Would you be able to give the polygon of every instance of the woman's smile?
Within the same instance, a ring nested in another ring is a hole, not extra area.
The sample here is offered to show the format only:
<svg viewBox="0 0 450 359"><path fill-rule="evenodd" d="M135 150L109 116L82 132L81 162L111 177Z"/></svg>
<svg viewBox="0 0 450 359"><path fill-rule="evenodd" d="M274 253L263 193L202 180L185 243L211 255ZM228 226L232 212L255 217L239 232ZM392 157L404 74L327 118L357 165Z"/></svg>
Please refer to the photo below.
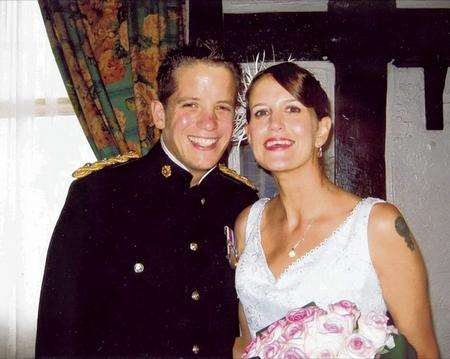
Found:
<svg viewBox="0 0 450 359"><path fill-rule="evenodd" d="M290 148L295 142L295 141L285 138L277 138L271 137L264 142L264 146L266 150L271 151L284 151Z"/></svg>

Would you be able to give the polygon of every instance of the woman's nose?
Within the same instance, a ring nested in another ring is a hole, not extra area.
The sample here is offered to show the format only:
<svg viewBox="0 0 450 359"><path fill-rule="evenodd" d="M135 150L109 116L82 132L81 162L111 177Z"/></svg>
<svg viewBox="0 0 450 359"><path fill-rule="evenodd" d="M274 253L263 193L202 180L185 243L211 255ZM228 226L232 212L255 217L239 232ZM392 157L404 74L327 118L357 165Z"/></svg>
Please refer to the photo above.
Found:
<svg viewBox="0 0 450 359"><path fill-rule="evenodd" d="M280 130L283 126L283 121L282 116L275 112L272 112L271 116L270 117L269 128L274 131Z"/></svg>

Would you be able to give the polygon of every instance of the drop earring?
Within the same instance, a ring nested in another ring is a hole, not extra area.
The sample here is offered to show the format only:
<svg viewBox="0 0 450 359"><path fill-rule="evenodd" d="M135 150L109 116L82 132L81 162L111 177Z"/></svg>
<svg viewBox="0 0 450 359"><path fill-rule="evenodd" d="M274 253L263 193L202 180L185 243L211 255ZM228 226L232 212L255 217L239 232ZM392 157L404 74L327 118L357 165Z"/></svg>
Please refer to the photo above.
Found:
<svg viewBox="0 0 450 359"><path fill-rule="evenodd" d="M323 156L323 152L322 147L321 145L318 149L318 158L321 158Z"/></svg>

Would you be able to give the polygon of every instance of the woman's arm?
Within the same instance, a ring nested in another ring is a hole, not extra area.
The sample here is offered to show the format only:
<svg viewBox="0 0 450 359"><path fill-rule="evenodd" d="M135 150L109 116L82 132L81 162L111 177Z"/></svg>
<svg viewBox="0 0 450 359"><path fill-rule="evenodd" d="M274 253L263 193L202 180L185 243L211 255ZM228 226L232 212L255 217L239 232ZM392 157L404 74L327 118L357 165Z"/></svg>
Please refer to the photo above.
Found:
<svg viewBox="0 0 450 359"><path fill-rule="evenodd" d="M244 350L247 345L250 341L251 337L244 311L240 302L239 305L239 319L241 335L240 337L236 338L235 343L233 349L233 358L241 358ZM245 238L245 230L250 207L243 210L236 220L234 232L236 237L237 245L237 251L239 255L243 252L244 248Z"/></svg>
<svg viewBox="0 0 450 359"><path fill-rule="evenodd" d="M375 205L370 216L368 232L371 257L382 288L383 296L389 311L393 318L395 325L416 350L419 358L439 358L439 351L432 322L426 270L419 248L402 215L394 205L385 203Z"/></svg>
<svg viewBox="0 0 450 359"><path fill-rule="evenodd" d="M236 337L235 343L233 349L233 358L237 359L242 357L245 348L249 343L251 341L251 337L246 318L241 303L239 303L239 320L241 332L241 336L237 338Z"/></svg>

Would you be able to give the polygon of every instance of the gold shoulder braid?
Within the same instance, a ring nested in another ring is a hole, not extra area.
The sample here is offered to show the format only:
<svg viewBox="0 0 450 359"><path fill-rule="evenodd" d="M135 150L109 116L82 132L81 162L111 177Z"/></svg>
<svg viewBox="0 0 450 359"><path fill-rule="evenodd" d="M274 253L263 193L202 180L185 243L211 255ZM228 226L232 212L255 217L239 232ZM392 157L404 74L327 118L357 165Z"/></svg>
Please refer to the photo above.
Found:
<svg viewBox="0 0 450 359"><path fill-rule="evenodd" d="M257 189L255 185L247 178L239 174L235 171L229 168L222 164L219 164L219 169L220 171L236 180L241 182L253 189L257 191Z"/></svg>
<svg viewBox="0 0 450 359"><path fill-rule="evenodd" d="M72 175L75 178L79 179L87 176L92 173L107 167L120 163L125 163L131 159L140 157L136 152L131 151L126 154L118 155L114 157L98 161L94 163L88 163L83 166L75 171Z"/></svg>

